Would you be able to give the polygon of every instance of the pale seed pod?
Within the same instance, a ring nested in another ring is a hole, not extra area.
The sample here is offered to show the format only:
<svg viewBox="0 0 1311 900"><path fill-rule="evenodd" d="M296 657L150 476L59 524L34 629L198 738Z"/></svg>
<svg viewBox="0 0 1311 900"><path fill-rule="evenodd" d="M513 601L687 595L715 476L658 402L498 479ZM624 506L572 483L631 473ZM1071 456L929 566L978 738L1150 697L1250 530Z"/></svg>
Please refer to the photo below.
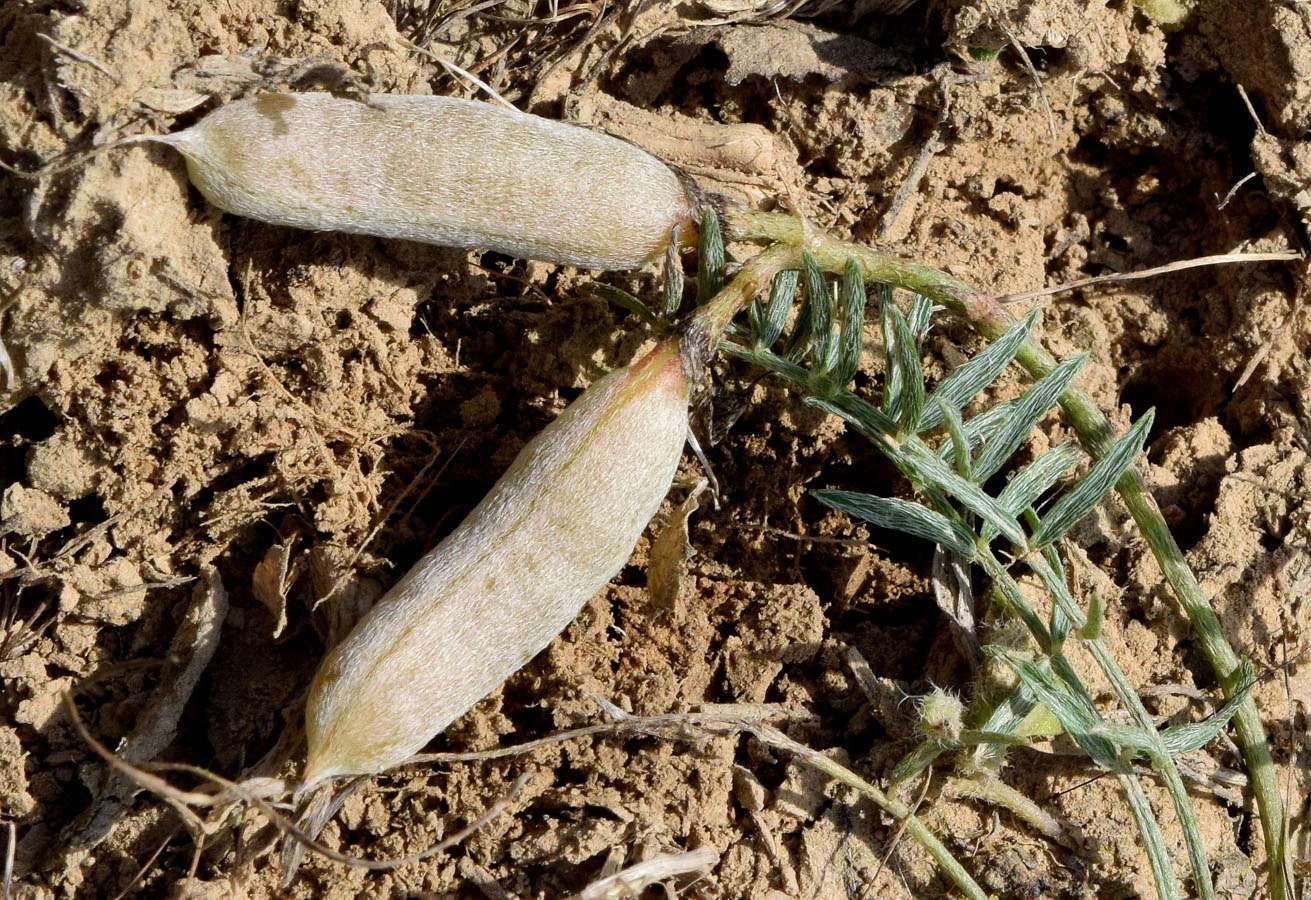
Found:
<svg viewBox="0 0 1311 900"><path fill-rule="evenodd" d="M367 103L319 93L266 94L226 104L186 130L158 138L184 154L191 181L211 203L223 210L271 223L313 230L360 233L453 247L489 249L519 257L604 270L637 268L659 257L678 228L685 239L695 230L695 188L667 165L641 148L605 134L489 104L447 97L415 95L373 95Z"/></svg>
<svg viewBox="0 0 1311 900"><path fill-rule="evenodd" d="M687 433L689 385L678 339L664 341L638 362L599 379L526 446L485 498L451 534L408 571L323 661L310 688L306 715L308 754L301 790L334 776L375 773L404 761L542 650L620 569L672 483Z"/></svg>

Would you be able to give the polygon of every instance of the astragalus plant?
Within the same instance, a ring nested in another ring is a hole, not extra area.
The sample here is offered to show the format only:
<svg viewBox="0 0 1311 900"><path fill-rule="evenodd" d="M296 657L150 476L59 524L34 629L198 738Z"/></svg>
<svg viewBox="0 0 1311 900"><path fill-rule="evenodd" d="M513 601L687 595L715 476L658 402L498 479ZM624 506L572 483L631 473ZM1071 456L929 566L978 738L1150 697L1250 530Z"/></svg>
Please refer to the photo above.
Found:
<svg viewBox="0 0 1311 900"><path fill-rule="evenodd" d="M1134 464L1153 420L1150 411L1120 435L1077 382L1082 356L1057 362L1035 336L1038 308L1017 320L994 298L941 271L815 231L795 217L727 205L722 221L728 239L768 245L745 261L710 302L725 310L748 310L746 317L729 328L719 350L774 374L805 395L806 402L844 419L906 475L915 499L888 498L872 483L870 492L816 490L815 498L854 517L935 543L937 554L983 576L991 620L1022 624L1027 641L982 648L988 660L1012 672L1008 691L979 691L951 728L936 729L892 772L892 786L904 783L937 760L951 761L962 793L999 803L1032 822L1046 814L996 778L1009 746L1030 742L1035 717L1068 734L1093 765L1117 777L1147 853L1159 897L1180 897L1182 876L1171 863L1159 825L1145 795L1136 763L1142 762L1164 783L1183 831L1192 890L1203 899L1215 896L1205 847L1174 755L1206 744L1232 722L1259 808L1267 852L1270 897L1289 897L1283 805L1261 722L1249 694L1254 672L1229 645ZM1159 730L1100 636L1101 598L1074 590L1063 548L1074 526L1117 490L1196 630L1228 701L1205 722ZM921 342L935 314L960 318L991 343L935 385L926 383ZM850 387L863 347L867 294L873 294L884 357L882 384L872 395L858 395ZM1058 408L1083 445L1063 444L1016 468L1015 453L1046 413ZM1123 710L1109 721L1065 651L1074 642L1086 648ZM1023 396L968 415L966 408L1012 363L1035 379ZM722 242L709 216L701 228L703 281L718 282L723 272ZM977 884L926 843L958 888L971 896L984 896ZM1045 614L1038 612L1019 580L1035 581L1047 598ZM866 784L892 815L907 820L906 809ZM898 303L893 288L907 291Z"/></svg>

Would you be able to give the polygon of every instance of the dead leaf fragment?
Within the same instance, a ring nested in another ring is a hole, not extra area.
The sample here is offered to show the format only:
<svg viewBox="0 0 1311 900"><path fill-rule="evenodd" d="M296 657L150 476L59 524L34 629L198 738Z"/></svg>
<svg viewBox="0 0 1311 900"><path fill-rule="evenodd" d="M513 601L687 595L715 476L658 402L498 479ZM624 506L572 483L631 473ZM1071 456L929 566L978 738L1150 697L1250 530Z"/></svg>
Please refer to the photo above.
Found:
<svg viewBox="0 0 1311 900"><path fill-rule="evenodd" d="M252 589L256 598L273 615L275 622L273 638L279 637L287 625L287 594L294 579L290 564L291 554L295 542L294 538L288 541L271 546L261 561L256 565L252 577Z"/></svg>
<svg viewBox="0 0 1311 900"><path fill-rule="evenodd" d="M708 482L703 478L693 488L662 529L652 546L648 568L648 589L652 604L659 612L672 609L680 595L687 572L687 564L692 552L688 532L690 515L699 508L699 496L706 489Z"/></svg>

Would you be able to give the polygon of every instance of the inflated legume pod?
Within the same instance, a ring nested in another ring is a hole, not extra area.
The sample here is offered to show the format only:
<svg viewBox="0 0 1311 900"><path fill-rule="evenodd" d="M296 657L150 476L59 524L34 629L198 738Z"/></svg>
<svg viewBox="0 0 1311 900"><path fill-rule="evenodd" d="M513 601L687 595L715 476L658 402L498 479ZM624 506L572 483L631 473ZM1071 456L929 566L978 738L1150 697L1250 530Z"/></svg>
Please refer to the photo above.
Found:
<svg viewBox="0 0 1311 900"><path fill-rule="evenodd" d="M447 538L409 570L322 662L310 690L306 713L308 752L303 789L337 775L376 773L404 761L544 648L624 565L639 537L671 485L686 437L690 378L677 340L669 339L631 366L613 372L596 382L526 446L480 504Z"/></svg>
<svg viewBox="0 0 1311 900"><path fill-rule="evenodd" d="M266 222L314 230L360 233L454 247L490 249L521 257L597 269L632 269L658 258L679 226L694 231L695 188L666 164L639 147L601 133L493 105L447 97L412 95L375 95L366 103L319 93L267 94L228 103L187 129L158 139L177 148L185 157L191 181L211 203L224 210Z"/></svg>

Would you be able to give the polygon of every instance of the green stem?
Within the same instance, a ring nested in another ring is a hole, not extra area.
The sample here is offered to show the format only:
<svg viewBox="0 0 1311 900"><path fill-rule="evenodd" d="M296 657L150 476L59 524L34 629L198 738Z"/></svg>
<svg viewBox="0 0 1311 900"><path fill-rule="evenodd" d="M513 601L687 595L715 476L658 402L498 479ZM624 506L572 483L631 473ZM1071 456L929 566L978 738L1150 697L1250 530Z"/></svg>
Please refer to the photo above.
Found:
<svg viewBox="0 0 1311 900"><path fill-rule="evenodd" d="M802 250L795 246L781 244L769 248L748 260L726 285L692 315L683 331L690 350L701 360L709 359L732 320L739 313L760 293L767 288L776 274L780 271L801 266Z"/></svg>
<svg viewBox="0 0 1311 900"><path fill-rule="evenodd" d="M808 249L827 273L840 274L848 259L856 259L866 280L886 283L918 292L963 318L977 333L993 340L1015 321L1008 309L991 296L939 270L809 230L798 217L731 206L725 212L725 234L729 240L783 243ZM1238 689L1239 657L1227 640L1216 616L1136 468L1129 468L1117 484L1118 491L1162 569L1193 627L1227 697ZM1268 862L1269 887L1272 900L1289 900L1292 881L1285 844L1285 813L1277 776L1256 702L1250 695L1242 700L1234 719L1235 731L1259 810ZM1061 408L1087 452L1099 459L1114 440L1115 431L1101 410L1083 389L1073 386L1060 397ZM1036 379L1048 373L1057 361L1036 339L1028 339L1015 358Z"/></svg>
<svg viewBox="0 0 1311 900"><path fill-rule="evenodd" d="M1121 762L1116 766L1115 773L1144 839L1145 848L1159 892L1164 884L1168 887L1168 892L1161 892L1162 900L1178 899L1177 888L1166 861L1169 857L1153 810L1142 786L1127 763ZM1143 827L1146 822L1149 826L1144 832Z"/></svg>
<svg viewBox="0 0 1311 900"><path fill-rule="evenodd" d="M909 806L888 796L877 787L861 778L850 770L813 749L791 739L777 729L767 725L755 725L751 729L761 741L794 754L806 764L840 782L856 789L870 798L883 810L903 825L905 829L925 850L962 893L972 900L990 900L989 896L930 830L916 817Z"/></svg>
<svg viewBox="0 0 1311 900"><path fill-rule="evenodd" d="M1004 782L993 772L978 772L968 777L950 776L942 788L942 794L948 797L974 799L1004 808L1052 841L1071 849L1078 849L1064 824L1019 791Z"/></svg>

